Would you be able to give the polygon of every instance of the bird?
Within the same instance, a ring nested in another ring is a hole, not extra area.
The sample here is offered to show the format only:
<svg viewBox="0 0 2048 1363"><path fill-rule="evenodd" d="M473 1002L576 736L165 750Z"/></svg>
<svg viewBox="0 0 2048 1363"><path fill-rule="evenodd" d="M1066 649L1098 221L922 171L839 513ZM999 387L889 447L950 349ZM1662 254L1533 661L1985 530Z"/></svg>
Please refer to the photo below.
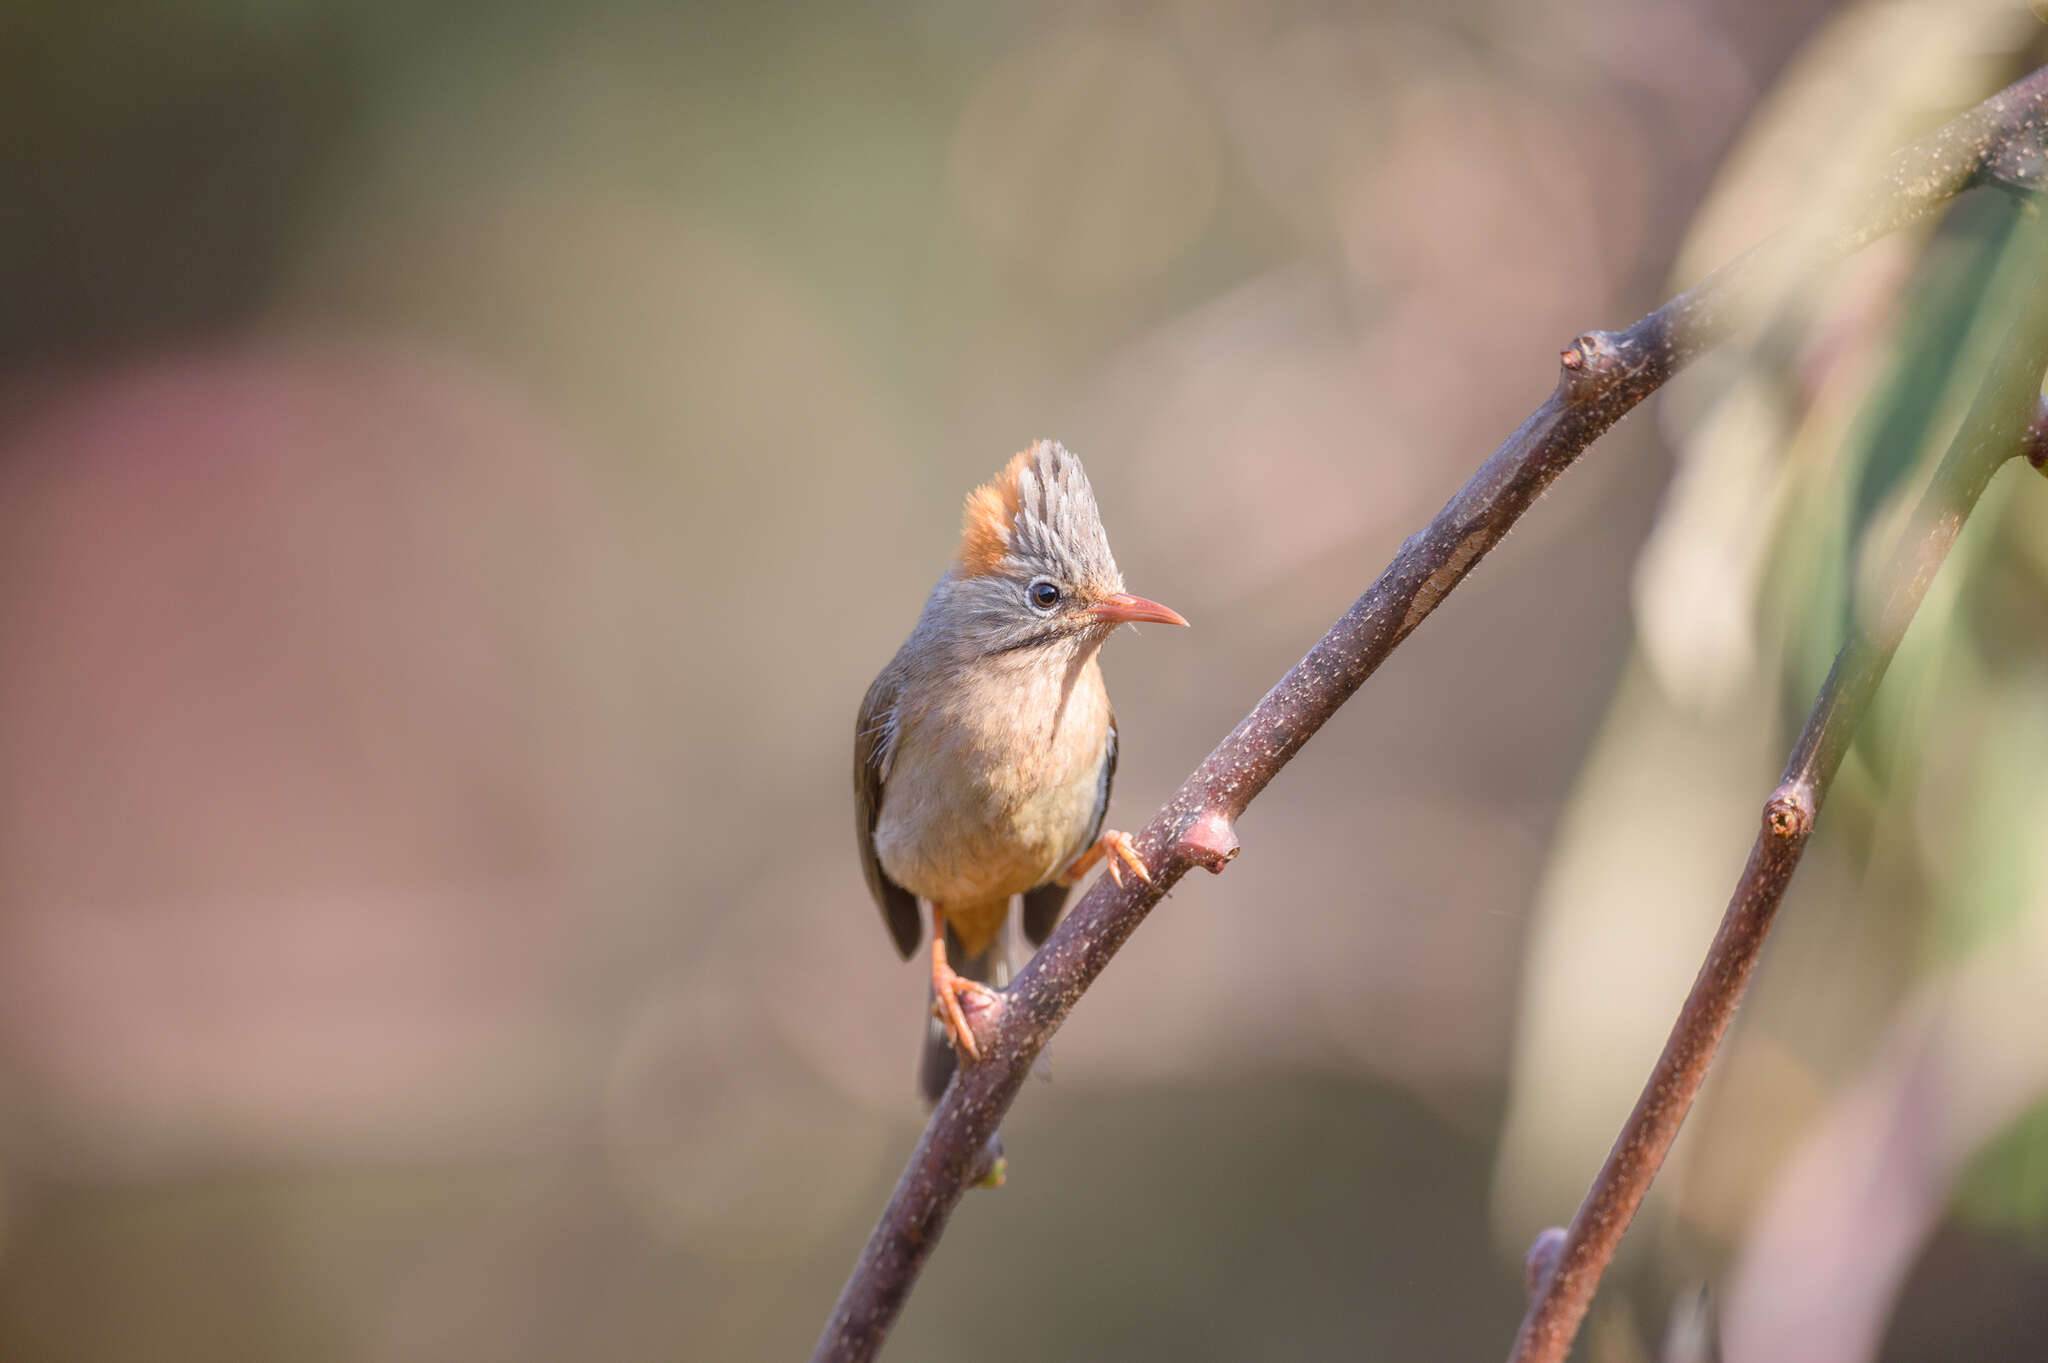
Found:
<svg viewBox="0 0 2048 1363"><path fill-rule="evenodd" d="M1189 624L1176 610L1126 592L1081 461L1058 442L1040 439L1010 459L994 479L967 494L958 545L905 642L872 682L858 713L853 758L856 833L865 880L895 945L906 961L929 941L932 1006L919 1068L925 1101L936 1104L960 1061L982 1058L961 1000L987 1002L1008 977L1007 932L1014 899L1022 898L1022 931L1035 949L1052 932L1072 886L1100 861L1121 886L1123 869L1149 882L1151 877L1127 834L1104 827L1118 756L1118 732L1097 654L1110 635L1126 623ZM919 901L931 908L927 933Z"/></svg>

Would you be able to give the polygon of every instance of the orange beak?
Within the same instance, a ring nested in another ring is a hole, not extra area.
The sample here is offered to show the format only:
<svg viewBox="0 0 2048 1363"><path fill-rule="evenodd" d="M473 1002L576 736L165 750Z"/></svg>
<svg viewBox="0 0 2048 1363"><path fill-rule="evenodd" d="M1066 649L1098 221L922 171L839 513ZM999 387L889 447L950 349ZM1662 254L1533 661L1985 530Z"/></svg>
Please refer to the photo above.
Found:
<svg viewBox="0 0 2048 1363"><path fill-rule="evenodd" d="M1094 619L1119 625L1126 623L1159 623L1186 627L1189 622L1174 610L1151 600L1126 593L1118 593L1102 599L1088 608L1085 613Z"/></svg>

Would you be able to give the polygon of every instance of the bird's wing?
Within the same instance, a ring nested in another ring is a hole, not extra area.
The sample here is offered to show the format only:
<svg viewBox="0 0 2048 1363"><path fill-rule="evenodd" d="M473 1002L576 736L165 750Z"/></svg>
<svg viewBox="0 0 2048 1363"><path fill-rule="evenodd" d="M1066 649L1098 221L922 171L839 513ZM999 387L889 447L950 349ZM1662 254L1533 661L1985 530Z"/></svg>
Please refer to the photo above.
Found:
<svg viewBox="0 0 2048 1363"><path fill-rule="evenodd" d="M1072 887L1055 880L1025 893L1023 897L1022 927L1025 935L1034 947L1042 944L1055 927ZM1118 759L1118 738L1112 709L1110 716L1094 814L1089 831L1081 846L1083 850L1093 846L1100 834L1105 820Z"/></svg>
<svg viewBox="0 0 2048 1363"><path fill-rule="evenodd" d="M874 839L897 733L896 705L901 679L894 665L880 673L864 698L856 725L853 772L856 829L860 859L867 884L901 955L908 959L921 943L922 927L916 896L888 878L878 859Z"/></svg>

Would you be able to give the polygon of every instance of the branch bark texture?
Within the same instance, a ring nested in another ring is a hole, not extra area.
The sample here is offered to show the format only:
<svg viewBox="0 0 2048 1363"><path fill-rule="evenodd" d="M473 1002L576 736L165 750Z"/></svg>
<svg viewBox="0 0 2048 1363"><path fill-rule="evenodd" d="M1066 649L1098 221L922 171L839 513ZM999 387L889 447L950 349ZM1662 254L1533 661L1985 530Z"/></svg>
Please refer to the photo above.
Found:
<svg viewBox="0 0 2048 1363"><path fill-rule="evenodd" d="M1152 873L1152 882L1098 880L993 1006L971 1019L985 1059L961 1068L934 1112L813 1353L814 1363L850 1363L875 1358L965 1188L969 1186L1034 1059L1096 976L1165 894L1194 866L1217 872L1238 853L1234 822L1292 757L1507 532L1542 492L1599 436L1698 354L1726 337L1757 281L1787 260L1832 259L1934 210L1967 187L1990 180L2030 186L2044 175L2043 132L2048 129L2048 67L1903 151L1851 220L1816 246L1775 238L1713 274L1622 332L1586 332L1562 353L1559 381L1551 395L1483 464L1425 527L1405 542L1381 576L1218 745L1134 839ZM2009 150L2023 140L2030 154Z"/></svg>
<svg viewBox="0 0 2048 1363"><path fill-rule="evenodd" d="M1926 492L1888 569L1884 597L1857 615L1762 814L1760 830L1702 967L1642 1093L1546 1273L1537 1281L1509 1363L1563 1363L1601 1277L1680 1129L1742 997L1834 777L1914 614L1993 474L2010 458L2023 457L2039 466L2048 444L2048 410L2039 393L2048 364L2048 291L2041 287L2042 230L2028 228L2036 274L1995 364Z"/></svg>

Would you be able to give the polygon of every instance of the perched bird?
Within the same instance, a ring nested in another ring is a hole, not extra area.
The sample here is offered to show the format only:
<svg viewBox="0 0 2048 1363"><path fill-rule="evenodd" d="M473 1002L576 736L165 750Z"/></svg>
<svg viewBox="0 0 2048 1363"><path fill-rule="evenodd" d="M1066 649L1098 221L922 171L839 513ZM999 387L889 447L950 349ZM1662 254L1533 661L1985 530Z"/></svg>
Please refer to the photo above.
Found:
<svg viewBox="0 0 2048 1363"><path fill-rule="evenodd" d="M956 1050L973 1062L981 1057L960 1000L1006 980L1004 941L1013 897L1023 895L1023 930L1035 947L1051 932L1073 883L1106 854L1120 884L1117 861L1150 880L1127 835L1103 828L1117 757L1117 730L1097 655L1108 636L1126 622L1188 623L1174 610L1125 592L1080 460L1054 441L1038 441L966 498L960 545L908 639L870 687L859 712L854 747L855 823L866 881L901 954L909 959L921 942L920 899L930 904L932 1011L920 1072L925 1097L935 1102L953 1073Z"/></svg>

